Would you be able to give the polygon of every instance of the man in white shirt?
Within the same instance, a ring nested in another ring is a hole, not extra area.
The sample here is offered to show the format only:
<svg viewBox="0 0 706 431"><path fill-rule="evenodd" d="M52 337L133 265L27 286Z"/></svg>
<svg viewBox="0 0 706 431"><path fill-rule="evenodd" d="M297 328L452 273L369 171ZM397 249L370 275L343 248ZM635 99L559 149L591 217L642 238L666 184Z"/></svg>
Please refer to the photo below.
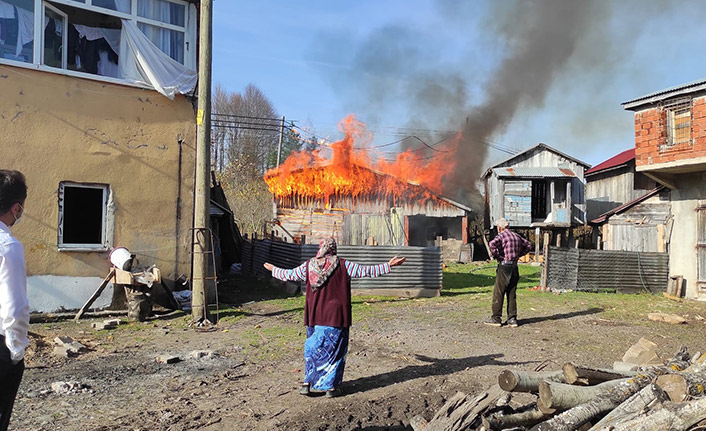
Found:
<svg viewBox="0 0 706 431"><path fill-rule="evenodd" d="M10 234L10 230L20 219L24 211L24 205L27 194L26 180L19 171L0 170L0 431L7 430L14 402L24 370L24 360L25 350L29 343L28 337L29 321L29 305L27 295L24 250L22 244Z"/></svg>

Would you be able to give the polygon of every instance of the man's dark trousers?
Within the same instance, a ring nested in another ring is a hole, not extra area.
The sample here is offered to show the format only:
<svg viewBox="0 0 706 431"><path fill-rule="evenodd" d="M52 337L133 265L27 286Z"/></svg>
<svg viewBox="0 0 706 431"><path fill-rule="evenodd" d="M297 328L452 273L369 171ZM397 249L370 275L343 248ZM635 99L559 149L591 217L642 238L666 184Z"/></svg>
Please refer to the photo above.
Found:
<svg viewBox="0 0 706 431"><path fill-rule="evenodd" d="M497 321L501 321L504 298L507 295L507 311L508 319L512 318L516 318L517 314L516 293L517 286L519 279L519 272L516 264L499 264L496 271L496 278L493 293L492 314L492 318Z"/></svg>
<svg viewBox="0 0 706 431"><path fill-rule="evenodd" d="M5 343L5 337L0 335L0 431L7 431L10 418L16 395L21 381L24 370L24 362L23 360L16 364L13 364L10 358L10 352Z"/></svg>

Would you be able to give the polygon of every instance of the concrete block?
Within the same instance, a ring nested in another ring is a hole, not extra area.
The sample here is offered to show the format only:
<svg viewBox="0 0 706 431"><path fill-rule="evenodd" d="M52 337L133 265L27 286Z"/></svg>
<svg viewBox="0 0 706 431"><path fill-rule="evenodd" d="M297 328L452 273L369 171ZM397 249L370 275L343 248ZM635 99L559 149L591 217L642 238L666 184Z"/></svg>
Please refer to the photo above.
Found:
<svg viewBox="0 0 706 431"><path fill-rule="evenodd" d="M122 320L117 318L116 319L112 319L104 320L103 323L107 325L111 325L116 326L120 325L122 322Z"/></svg>
<svg viewBox="0 0 706 431"><path fill-rule="evenodd" d="M168 355L161 355L156 358L156 362L166 364L171 364L179 362L181 360L178 356Z"/></svg>
<svg viewBox="0 0 706 431"><path fill-rule="evenodd" d="M77 353L86 348L84 345L74 340L70 337L66 336L59 336L55 337L54 341L57 346L66 347L70 352Z"/></svg>
<svg viewBox="0 0 706 431"><path fill-rule="evenodd" d="M108 324L105 322L95 322L93 323L92 324L92 328L97 329L95 330L113 329L117 327L117 325L113 324Z"/></svg>
<svg viewBox="0 0 706 431"><path fill-rule="evenodd" d="M190 353L190 357L194 359L198 359L206 357L206 358L210 358L214 355L212 351L202 350L195 350Z"/></svg>
<svg viewBox="0 0 706 431"><path fill-rule="evenodd" d="M65 346L55 346L52 352L53 355L59 357L64 358L68 358L73 357L77 355L77 353Z"/></svg>

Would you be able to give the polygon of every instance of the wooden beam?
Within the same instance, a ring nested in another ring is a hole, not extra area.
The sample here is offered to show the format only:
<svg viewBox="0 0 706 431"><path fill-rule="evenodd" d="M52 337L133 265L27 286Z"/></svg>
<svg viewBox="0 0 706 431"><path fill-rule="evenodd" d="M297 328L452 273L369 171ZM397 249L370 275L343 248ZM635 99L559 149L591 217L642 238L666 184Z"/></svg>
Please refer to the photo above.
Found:
<svg viewBox="0 0 706 431"><path fill-rule="evenodd" d="M108 274L100 285L97 289L89 299L82 307L75 316L74 320L78 321L80 318L93 303L100 295L108 284L114 277L115 273L115 268L111 268Z"/></svg>
<svg viewBox="0 0 706 431"><path fill-rule="evenodd" d="M468 240L468 216L464 216L462 219L462 243L466 245L469 241Z"/></svg>
<svg viewBox="0 0 706 431"><path fill-rule="evenodd" d="M534 262L539 262L540 239L541 230L538 226L535 230L535 257Z"/></svg>
<svg viewBox="0 0 706 431"><path fill-rule="evenodd" d="M657 182L665 186L672 190L678 189L674 182L671 178L664 174L659 174L651 172L640 172Z"/></svg>

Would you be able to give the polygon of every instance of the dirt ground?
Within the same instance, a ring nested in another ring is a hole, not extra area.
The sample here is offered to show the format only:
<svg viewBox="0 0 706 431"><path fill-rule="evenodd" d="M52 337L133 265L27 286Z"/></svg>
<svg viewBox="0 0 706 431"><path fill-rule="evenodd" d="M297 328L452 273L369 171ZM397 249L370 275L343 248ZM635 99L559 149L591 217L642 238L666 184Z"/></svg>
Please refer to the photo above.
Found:
<svg viewBox="0 0 706 431"><path fill-rule="evenodd" d="M526 267L518 296L520 328L492 328L479 323L489 314L492 270L473 271L474 265L452 266L446 274L442 297L427 299L354 297L354 319L342 398L304 397L296 393L303 374L302 348L305 334L302 324L303 297L285 298L277 289L252 280L234 279L223 286L220 300L231 305L221 311L221 319L215 331L200 332L188 327L189 315L179 312L144 323L124 323L116 329L95 331L90 324L101 319L33 324L25 374L15 406L10 430L128 430L408 430L409 419L420 413L429 419L445 400L460 391L474 394L496 382L499 372L507 368L531 370L543 363L556 370L567 360L586 365L611 367L631 344L644 337L658 343L660 356L667 358L685 344L693 353L706 350L704 338L706 303L676 302L654 295L636 295L535 292L525 288L537 284L538 269ZM53 339L59 335L70 336L89 348L75 358L59 358L52 355ZM652 311L673 312L688 318L685 326L648 321L645 314ZM86 391L74 394L61 394L50 391L52 382L73 381L86 385ZM177 355L183 360L173 364L156 363L155 358L163 354ZM189 353L195 350L211 350L212 356L193 360Z"/></svg>

